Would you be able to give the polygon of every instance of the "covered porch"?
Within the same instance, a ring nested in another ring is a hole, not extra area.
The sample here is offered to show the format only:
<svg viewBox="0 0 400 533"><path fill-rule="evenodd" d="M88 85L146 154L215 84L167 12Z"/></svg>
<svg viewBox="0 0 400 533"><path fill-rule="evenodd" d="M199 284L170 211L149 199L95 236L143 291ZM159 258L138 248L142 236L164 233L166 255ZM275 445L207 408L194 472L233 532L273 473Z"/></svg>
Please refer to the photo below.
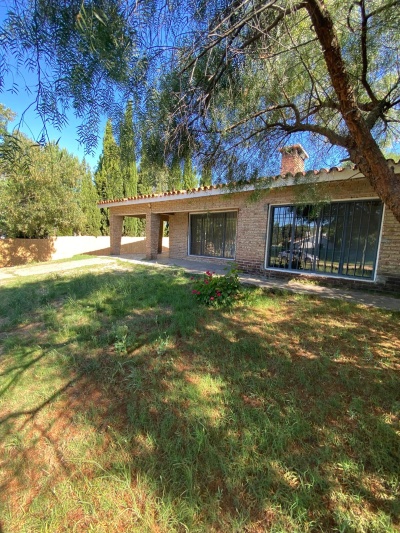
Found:
<svg viewBox="0 0 400 533"><path fill-rule="evenodd" d="M110 214L110 241L111 255L121 256L121 245L123 225L125 217L130 217L140 219L145 219L146 223L145 240L145 254L132 254L138 259L144 259L153 260L158 258L158 256L169 257L169 238L164 236L165 225L169 223L170 214L156 213L151 212L146 214L128 215Z"/></svg>

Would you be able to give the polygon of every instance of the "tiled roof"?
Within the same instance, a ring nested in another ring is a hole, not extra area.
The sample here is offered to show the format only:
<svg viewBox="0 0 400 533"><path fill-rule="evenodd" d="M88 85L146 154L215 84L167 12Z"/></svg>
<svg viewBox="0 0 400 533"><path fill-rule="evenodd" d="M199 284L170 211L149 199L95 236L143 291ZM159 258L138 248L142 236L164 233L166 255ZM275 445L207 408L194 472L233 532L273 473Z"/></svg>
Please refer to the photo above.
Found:
<svg viewBox="0 0 400 533"><path fill-rule="evenodd" d="M294 175L289 173L284 176L280 175L267 178L261 178L256 180L230 183L221 183L214 185L194 188L186 190L175 190L158 193L145 194L126 198L103 200L97 203L98 206L129 202L141 200L179 199L174 197L178 197L182 199L186 196L197 193L210 191L221 192L224 188L226 193L254 190L256 185L264 183L273 184L276 186L294 185L293 180L301 180L301 178L313 178L328 174L341 173L348 171L356 171L357 174L352 177L361 177L355 165L349 168L338 167L324 168L317 170L313 170L305 172L299 172ZM392 164L399 165L400 161L396 163L392 158L387 161ZM330 181L329 177L326 181Z"/></svg>
<svg viewBox="0 0 400 533"><path fill-rule="evenodd" d="M185 195L202 191L214 190L219 189L229 188L236 184L229 184L220 184L214 185L195 188L190 189L186 190L168 191L160 193L156 193L141 195L136 196L127 198L110 200L106 200L98 202L98 205L131 200L148 199L160 198L161 197L181 195Z"/></svg>

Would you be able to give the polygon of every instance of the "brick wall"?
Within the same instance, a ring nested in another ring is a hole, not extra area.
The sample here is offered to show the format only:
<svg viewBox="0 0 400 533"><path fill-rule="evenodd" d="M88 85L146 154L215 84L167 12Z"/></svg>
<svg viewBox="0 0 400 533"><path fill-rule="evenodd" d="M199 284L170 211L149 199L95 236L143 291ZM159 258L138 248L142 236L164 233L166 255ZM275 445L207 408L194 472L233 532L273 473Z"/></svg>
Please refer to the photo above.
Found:
<svg viewBox="0 0 400 533"><path fill-rule="evenodd" d="M188 222L189 216L187 212L181 213L177 212L169 217L169 229L170 245L170 249L169 253L171 258L184 258L187 256L188 242Z"/></svg>
<svg viewBox="0 0 400 533"><path fill-rule="evenodd" d="M265 193L256 201L252 200L254 194L245 192L199 197L191 197L189 193L179 200L174 199L160 202L151 202L151 210L148 204L126 205L109 208L114 215L155 213L168 213L170 226L170 258L187 258L189 213L233 209L238 211L236 262L244 271L260 273L264 272L264 267L268 213L270 205L279 204L292 204L300 201L314 203L316 198L330 200L346 200L376 197L371 187L364 178L322 183L311 186L301 185L278 188ZM381 246L378 263L377 276L379 284L386 283L387 287L395 287L400 278L400 226L389 210L385 208ZM269 275L277 275L276 271L269 270ZM297 272L289 275L297 277L302 274ZM339 282L346 283L346 279Z"/></svg>
<svg viewBox="0 0 400 533"><path fill-rule="evenodd" d="M149 259L156 259L158 254L159 243L160 227L160 214L154 212L154 211L147 214L146 221L146 257Z"/></svg>
<svg viewBox="0 0 400 533"><path fill-rule="evenodd" d="M385 208L382 229L382 234L378 262L378 267L377 276L381 282L387 279L396 276L400 277L400 225L397 221L392 213L389 209Z"/></svg>

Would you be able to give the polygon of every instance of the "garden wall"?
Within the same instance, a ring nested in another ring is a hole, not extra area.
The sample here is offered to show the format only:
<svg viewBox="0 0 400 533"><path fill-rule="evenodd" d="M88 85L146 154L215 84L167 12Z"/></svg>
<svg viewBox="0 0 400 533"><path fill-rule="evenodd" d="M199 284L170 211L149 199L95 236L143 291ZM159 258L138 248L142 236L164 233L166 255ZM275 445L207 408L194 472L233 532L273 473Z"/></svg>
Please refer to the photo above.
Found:
<svg viewBox="0 0 400 533"><path fill-rule="evenodd" d="M103 255L110 255L110 238L107 236L98 237L86 236L75 236L73 237L59 237L47 239L0 239L0 267L16 266L33 262L40 262L52 260L69 258L78 254ZM122 237L122 241L121 254L145 254L145 241L144 237Z"/></svg>

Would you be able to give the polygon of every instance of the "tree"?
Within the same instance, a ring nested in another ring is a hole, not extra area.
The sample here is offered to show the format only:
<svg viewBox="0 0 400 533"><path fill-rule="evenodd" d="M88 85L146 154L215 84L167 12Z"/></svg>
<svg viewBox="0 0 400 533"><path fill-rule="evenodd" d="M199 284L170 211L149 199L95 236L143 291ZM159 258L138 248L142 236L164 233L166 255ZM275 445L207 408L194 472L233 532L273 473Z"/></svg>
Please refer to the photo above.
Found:
<svg viewBox="0 0 400 533"><path fill-rule="evenodd" d="M7 133L7 126L8 122L13 120L15 117L15 113L11 110L0 103L0 136L2 140Z"/></svg>
<svg viewBox="0 0 400 533"><path fill-rule="evenodd" d="M120 151L113 135L112 124L110 118L106 124L103 142L103 148L98 167L95 173L95 182L99 200L118 199L124 197L123 184L123 180L120 165ZM102 235L109 235L109 218L107 209L101 209L101 224L100 226Z"/></svg>
<svg viewBox="0 0 400 533"><path fill-rule="evenodd" d="M120 150L120 167L122 176L123 192L123 197L127 198L137 196L138 192L138 175L136 163L135 134L133 126L133 113L132 102L128 101L123 120L120 126L119 144ZM124 222L124 234L128 235L137 236L138 227L136 218L125 217Z"/></svg>
<svg viewBox="0 0 400 533"><path fill-rule="evenodd" d="M247 176L263 170L262 164L271 150L299 135L339 149L357 165L379 196L400 220L400 181L384 158L382 147L398 135L400 100L399 52L400 0L239 0L227 3L221 0L188 0L171 4L122 2L117 0L83 4L70 0L60 6L57 1L25 5L25 0L19 0L16 8L8 17L9 24L1 42L10 44L25 58L34 50L37 70L47 59L54 72L49 83L39 85L40 102L54 120L60 120L54 102L65 102L67 97L72 97L78 110L95 117L100 105L109 105L111 83L122 94L135 90L143 98L145 70L149 86L159 88L160 71L180 71L179 83L172 100L177 102L173 119L168 116L166 123L184 133L180 135L165 135L166 140L193 138L203 152L212 152L218 165L226 161L226 175Z"/></svg>
<svg viewBox="0 0 400 533"><path fill-rule="evenodd" d="M203 186L208 186L212 185L212 170L210 165L208 164L204 164L202 170L200 181L200 186L205 187Z"/></svg>
<svg viewBox="0 0 400 533"><path fill-rule="evenodd" d="M172 158L171 165L169 169L168 190L181 190L183 187L183 179L181 166L181 162L178 154L176 152Z"/></svg>
<svg viewBox="0 0 400 533"><path fill-rule="evenodd" d="M203 27L198 26L197 40L190 43L180 55L182 73L190 72L189 82L184 85L179 99L180 105L181 126L193 135L211 137L216 147L216 161L225 155L226 173L236 179L258 167L268 149L293 135L307 133L343 149L369 180L373 188L400 220L400 180L386 162L378 143L388 142L398 130L400 101L400 83L398 63L400 10L400 1L341 2L316 0L302 2L238 2L225 7L217 2L210 4L202 18ZM231 158L226 157L230 150Z"/></svg>
<svg viewBox="0 0 400 533"><path fill-rule="evenodd" d="M3 166L6 159L10 162L13 160L18 159L17 153L19 145L19 141L18 137L9 134L7 128L8 122L14 120L15 116L16 116L14 112L0 103L0 171Z"/></svg>
<svg viewBox="0 0 400 533"><path fill-rule="evenodd" d="M154 129L150 131L142 129L142 138L141 155L138 190L140 195L155 193L164 191L168 189L170 184L170 177L169 170L166 164L163 149L163 143L160 137L160 132Z"/></svg>
<svg viewBox="0 0 400 533"><path fill-rule="evenodd" d="M44 147L39 146L20 134L18 158L11 163L7 160L3 161L3 175L0 184L0 218L3 230L8 237L33 238L46 238L57 235L69 235L80 232L86 227L85 210L80 207L79 194L82 177L87 177L87 168L65 150L61 150L56 144L49 144Z"/></svg>
<svg viewBox="0 0 400 533"><path fill-rule="evenodd" d="M101 216L100 210L98 209L97 204L98 198L96 188L92 178L92 175L88 168L82 168L83 174L81 179L78 197L78 202L84 217L80 232L85 235L90 235L97 236L100 234Z"/></svg>
<svg viewBox="0 0 400 533"><path fill-rule="evenodd" d="M198 185L198 181L196 175L196 173L193 167L191 155L189 151L184 158L183 179L183 188L186 190L192 189Z"/></svg>

